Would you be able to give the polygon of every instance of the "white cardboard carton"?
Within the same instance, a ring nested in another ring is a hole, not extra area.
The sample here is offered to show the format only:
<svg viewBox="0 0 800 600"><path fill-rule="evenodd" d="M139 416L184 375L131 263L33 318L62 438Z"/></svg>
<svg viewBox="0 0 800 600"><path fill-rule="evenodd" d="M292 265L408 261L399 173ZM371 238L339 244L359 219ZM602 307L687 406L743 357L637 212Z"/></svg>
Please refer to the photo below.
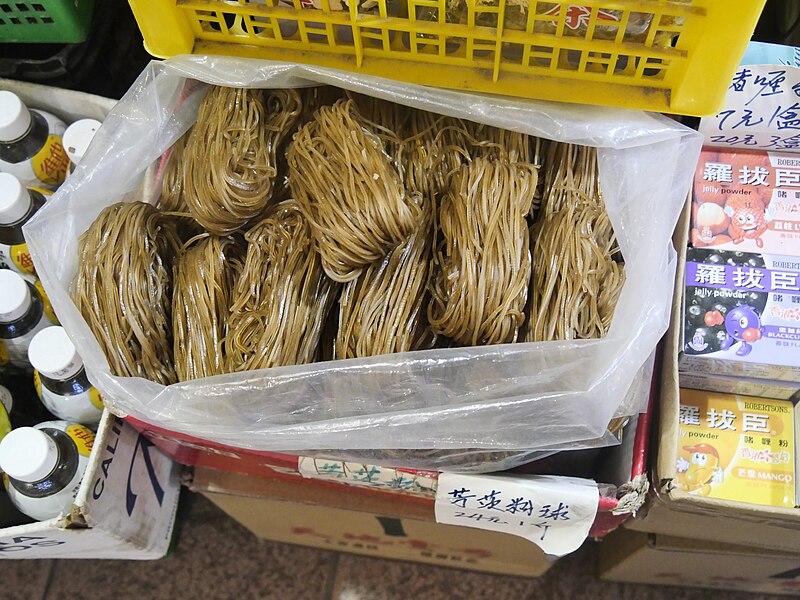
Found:
<svg viewBox="0 0 800 600"><path fill-rule="evenodd" d="M0 559L55 558L153 559L162 557L169 548L180 489L180 468L129 425L106 411L101 421L89 462L71 513L61 518L0 530ZM31 107L44 109L69 122L83 118L103 119L116 101L75 91L0 79L0 89L14 91Z"/></svg>
<svg viewBox="0 0 800 600"><path fill-rule="evenodd" d="M169 548L180 489L180 468L154 447L152 443L121 419L105 411L100 424L88 465L71 513L60 518L0 530L0 559L55 558L153 559L163 557Z"/></svg>

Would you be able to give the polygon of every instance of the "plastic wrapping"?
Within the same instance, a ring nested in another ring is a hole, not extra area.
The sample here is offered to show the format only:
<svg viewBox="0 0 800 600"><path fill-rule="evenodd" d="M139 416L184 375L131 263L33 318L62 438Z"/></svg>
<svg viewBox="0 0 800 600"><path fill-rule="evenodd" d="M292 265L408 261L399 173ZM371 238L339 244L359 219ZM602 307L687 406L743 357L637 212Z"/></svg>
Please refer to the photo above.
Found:
<svg viewBox="0 0 800 600"><path fill-rule="evenodd" d="M29 246L57 313L84 360L90 379L103 394L110 409L176 432L247 450L300 452L310 449L386 450L419 449L481 449L485 459L494 451L513 452L589 446L604 436L611 417L636 413L643 403L642 385L632 386L668 324L676 256L669 240L690 185L701 144L700 135L661 115L591 106L568 105L476 95L411 85L316 67L228 57L183 56L151 63L108 117L78 168L53 199L24 229ZM111 376L104 354L69 297L69 284L76 270L78 236L85 231L105 205L134 196L148 168L193 123L205 86L186 82L187 78L223 85L272 88L328 84L412 106L551 139L596 146L605 201L626 263L627 278L608 334L604 339L514 344L469 348L439 349L230 374L164 386L142 379ZM444 468L448 462L433 460L427 468Z"/></svg>

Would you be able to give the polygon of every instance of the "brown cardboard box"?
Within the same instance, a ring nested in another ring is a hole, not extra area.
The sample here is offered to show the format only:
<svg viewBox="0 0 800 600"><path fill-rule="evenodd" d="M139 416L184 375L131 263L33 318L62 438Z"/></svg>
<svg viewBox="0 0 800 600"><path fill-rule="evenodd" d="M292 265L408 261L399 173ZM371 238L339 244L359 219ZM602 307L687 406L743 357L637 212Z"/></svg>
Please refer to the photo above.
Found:
<svg viewBox="0 0 800 600"><path fill-rule="evenodd" d="M623 529L613 533L601 544L599 559L599 577L604 580L620 582L725 589L775 594L800 595L800 555L778 551L627 531Z"/></svg>
<svg viewBox="0 0 800 600"><path fill-rule="evenodd" d="M697 496L678 490L675 484L677 451L679 443L679 392L678 355L681 345L681 306L684 272L685 252L678 269L671 327L666 336L661 368L660 394L658 399L656 435L650 470L652 490L644 506L635 519L629 520L625 527L634 530L671 536L774 549L800 553L800 509L771 507ZM680 248L677 238L675 247Z"/></svg>
<svg viewBox="0 0 800 600"><path fill-rule="evenodd" d="M546 572L553 562L537 546L524 539L506 534L435 523L433 512L427 504L389 492L365 494L358 488L312 481L291 482L236 474L197 467L190 488L202 493L224 511L259 537L271 540L390 559L411 561L515 576L536 577Z"/></svg>

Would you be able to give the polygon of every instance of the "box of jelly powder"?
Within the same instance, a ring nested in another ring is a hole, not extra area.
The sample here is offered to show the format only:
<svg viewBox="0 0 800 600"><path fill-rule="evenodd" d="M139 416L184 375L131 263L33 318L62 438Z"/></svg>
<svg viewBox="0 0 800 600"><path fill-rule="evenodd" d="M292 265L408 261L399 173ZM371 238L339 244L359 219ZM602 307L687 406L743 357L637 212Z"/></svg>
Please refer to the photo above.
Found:
<svg viewBox="0 0 800 600"><path fill-rule="evenodd" d="M748 253L707 248L688 248L685 275L683 336L680 366L683 371L787 381L800 381L800 258L762 253Z"/></svg>
<svg viewBox="0 0 800 600"><path fill-rule="evenodd" d="M679 429L680 433L676 464L677 471L676 482L678 488L690 494L743 502L789 508L795 506L795 457L794 414L792 402L682 389L680 396Z"/></svg>
<svg viewBox="0 0 800 600"><path fill-rule="evenodd" d="M768 152L752 152L704 147L696 170L693 191L691 243L694 247L713 247L717 249L796 256L800 255L800 154Z"/></svg>

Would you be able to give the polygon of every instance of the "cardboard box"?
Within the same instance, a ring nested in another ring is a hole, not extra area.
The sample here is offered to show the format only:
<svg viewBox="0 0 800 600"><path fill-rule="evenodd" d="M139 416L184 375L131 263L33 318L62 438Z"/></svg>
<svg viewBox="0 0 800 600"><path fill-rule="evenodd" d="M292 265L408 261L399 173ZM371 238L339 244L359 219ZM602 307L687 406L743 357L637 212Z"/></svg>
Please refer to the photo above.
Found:
<svg viewBox="0 0 800 600"><path fill-rule="evenodd" d="M134 429L106 411L100 424L86 471L70 514L46 521L0 529L0 559L54 558L155 559L165 555L170 544L180 489L180 469Z"/></svg>
<svg viewBox="0 0 800 600"><path fill-rule="evenodd" d="M679 374L680 384L682 388L710 391L714 391L738 395L754 396L758 397L787 400L791 399L796 400L800 394L800 383L774 380L770 380L711 374L681 371Z"/></svg>
<svg viewBox="0 0 800 600"><path fill-rule="evenodd" d="M716 249L743 252L761 252L796 256L800 254L800 158L796 154L758 151L753 152L716 148L703 148L695 175L692 220L691 242L694 247L710 246Z"/></svg>
<svg viewBox="0 0 800 600"><path fill-rule="evenodd" d="M680 371L712 373L719 375L733 375L796 382L800 377L800 258L763 253L746 253L705 248L689 248L687 252L684 303L684 338L681 348Z"/></svg>
<svg viewBox="0 0 800 600"><path fill-rule="evenodd" d="M680 489L696 495L751 503L785 507L795 507L795 443L794 412L792 402L685 389L680 390L680 443L677 452L677 472L676 483Z"/></svg>
<svg viewBox="0 0 800 600"><path fill-rule="evenodd" d="M750 546L800 553L800 510L747 504L714 498L701 497L679 490L677 483L677 453L679 445L679 381L678 358L682 342L682 316L681 301L685 267L683 259L678 267L671 327L665 337L656 413L657 421L654 439L659 441L651 454L650 477L652 489L644 505L635 518L626 523L627 528L643 532L739 545L745 542ZM676 248L680 248L676 237Z"/></svg>
<svg viewBox="0 0 800 600"><path fill-rule="evenodd" d="M105 413L98 427L98 432L84 477L70 513L59 519L0 529L0 559L55 558L154 559L164 556L170 544L180 489L180 467L159 451L132 427L109 413ZM0 80L0 89L13 91L32 107L47 110L68 122L89 117L102 120L116 101L79 92L8 80Z"/></svg>
<svg viewBox="0 0 800 600"><path fill-rule="evenodd" d="M434 523L433 509L411 497L400 497L390 492L363 493L368 490L334 485L320 481L290 482L258 477L249 477L210 469L196 468L191 489L202 493L229 515L261 538L277 541L389 559L401 560L501 574L528 577L541 576L553 563L538 546L524 539L507 534Z"/></svg>
<svg viewBox="0 0 800 600"><path fill-rule="evenodd" d="M620 530L612 535L600 545L598 566L600 578L607 581L721 589L796 596L800 594L800 555L737 545L716 543Z"/></svg>

